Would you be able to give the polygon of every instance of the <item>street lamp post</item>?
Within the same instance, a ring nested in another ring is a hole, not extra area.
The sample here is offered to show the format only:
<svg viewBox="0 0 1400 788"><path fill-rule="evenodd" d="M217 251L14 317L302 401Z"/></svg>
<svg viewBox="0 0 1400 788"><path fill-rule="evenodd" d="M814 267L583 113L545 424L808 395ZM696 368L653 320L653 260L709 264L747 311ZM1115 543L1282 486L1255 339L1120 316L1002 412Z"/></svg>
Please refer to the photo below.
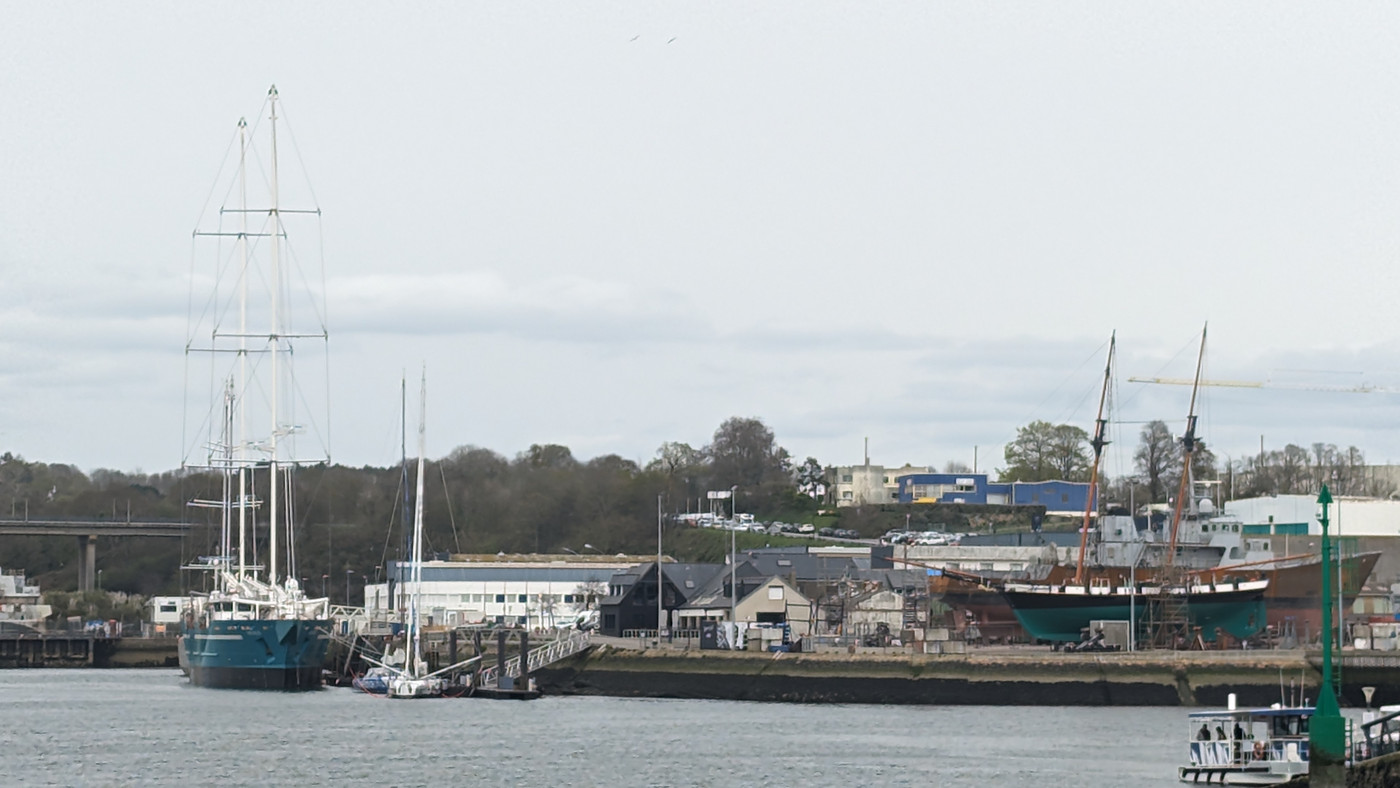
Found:
<svg viewBox="0 0 1400 788"><path fill-rule="evenodd" d="M663 526L662 495L657 495L657 553L656 572L657 594L657 646L660 647L665 616L664 612L663 593L664 587L662 571L662 530Z"/></svg>
<svg viewBox="0 0 1400 788"><path fill-rule="evenodd" d="M735 627L735 633L737 638L737 604L736 563L737 551L736 547L737 511L737 496L738 484L727 490L712 490L708 492L712 517L718 511L722 511L722 500L731 499L731 520L729 524L731 535L731 550L729 558L730 568L730 595L731 599L730 624ZM735 645L731 641L730 645L731 649Z"/></svg>

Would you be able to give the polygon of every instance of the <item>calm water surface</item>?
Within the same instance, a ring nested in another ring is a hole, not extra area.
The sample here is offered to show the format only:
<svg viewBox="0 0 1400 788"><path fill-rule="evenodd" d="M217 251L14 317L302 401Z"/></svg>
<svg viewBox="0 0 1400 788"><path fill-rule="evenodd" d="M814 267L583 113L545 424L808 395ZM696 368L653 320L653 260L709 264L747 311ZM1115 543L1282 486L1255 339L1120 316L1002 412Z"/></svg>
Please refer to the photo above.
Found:
<svg viewBox="0 0 1400 788"><path fill-rule="evenodd" d="M1082 788L1086 786L1173 786L1186 735L1186 710L1173 708L913 707L551 697L532 702L461 699L388 701L347 689L285 694L191 688L177 670L9 670L0 672L0 785L132 785L845 786L892 785L986 788Z"/></svg>

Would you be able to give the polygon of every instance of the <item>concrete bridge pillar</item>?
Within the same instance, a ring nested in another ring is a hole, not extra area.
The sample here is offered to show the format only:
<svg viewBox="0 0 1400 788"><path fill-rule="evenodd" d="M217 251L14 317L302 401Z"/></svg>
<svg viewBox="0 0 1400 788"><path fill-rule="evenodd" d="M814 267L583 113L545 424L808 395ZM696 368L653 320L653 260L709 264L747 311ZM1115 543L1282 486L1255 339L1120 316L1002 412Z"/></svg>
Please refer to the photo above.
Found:
<svg viewBox="0 0 1400 788"><path fill-rule="evenodd" d="M95 564L97 536L93 535L78 536L79 547L78 566L78 572L79 592L85 592L95 590Z"/></svg>

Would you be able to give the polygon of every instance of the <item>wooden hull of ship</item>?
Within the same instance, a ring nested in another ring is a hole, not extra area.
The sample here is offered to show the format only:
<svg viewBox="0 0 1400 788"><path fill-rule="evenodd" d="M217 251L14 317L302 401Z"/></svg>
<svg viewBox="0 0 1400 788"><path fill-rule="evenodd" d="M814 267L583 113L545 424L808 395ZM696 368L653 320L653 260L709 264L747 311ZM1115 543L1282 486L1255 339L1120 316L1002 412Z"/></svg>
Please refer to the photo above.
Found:
<svg viewBox="0 0 1400 788"><path fill-rule="evenodd" d="M1271 568L1226 566L1194 574L1200 581L1219 583L1258 578L1270 581L1265 595L1267 624L1279 632L1291 627L1298 635L1321 632L1321 558L1316 556ZM1348 609L1368 579L1380 556L1380 552L1368 552L1347 557L1341 560L1343 608ZM1115 586L1128 585L1132 578L1127 567L1093 567L1086 570L1091 581L1108 579ZM1055 566L1045 582L1053 585L1073 582L1075 568L1067 566ZM1147 574L1139 569L1136 578L1141 583Z"/></svg>
<svg viewBox="0 0 1400 788"><path fill-rule="evenodd" d="M1269 625L1280 633L1291 628L1297 635L1308 638L1321 631L1321 558L1293 564L1263 572L1262 576L1271 582L1265 597ZM1348 610L1370 576L1381 554L1377 552L1367 552L1343 558L1341 562L1343 610ZM1227 567L1200 574L1203 579L1219 581L1231 570Z"/></svg>
<svg viewBox="0 0 1400 788"><path fill-rule="evenodd" d="M1226 567L1203 573L1199 577L1214 582L1223 582L1255 576L1271 581L1264 597L1267 623L1276 632L1289 631L1306 638L1321 630L1321 572L1320 557L1268 570L1254 571L1247 567L1236 569ZM1007 600L1000 591L987 586L944 576L930 579L929 592L953 609L955 620L962 620L965 611L970 611L985 634L1018 640L1026 638L1026 633ZM1380 552L1367 552L1342 559L1342 589L1344 609L1348 609L1372 572L1380 556ZM1115 586L1127 585L1131 579L1130 570L1124 567L1093 567L1085 570L1091 580L1108 580ZM1041 582L1056 585L1072 582L1075 568L1057 564ZM1142 580L1145 573L1139 572L1138 581Z"/></svg>
<svg viewBox="0 0 1400 788"><path fill-rule="evenodd" d="M978 583L944 575L929 578L929 593L951 609L951 623L959 628L975 622L982 640L1020 642L1027 639L1025 632L1000 590L989 583Z"/></svg>
<svg viewBox="0 0 1400 788"><path fill-rule="evenodd" d="M1004 590L1003 594L1026 631L1034 638L1047 641L1078 642L1092 621L1143 619L1148 605L1148 597L1141 595L1117 594L1070 594L1028 590ZM1187 609L1192 625L1200 628L1202 637L1208 641L1215 640L1217 630L1237 638L1251 637L1263 628L1265 620L1264 588L1254 590L1216 591L1187 594Z"/></svg>

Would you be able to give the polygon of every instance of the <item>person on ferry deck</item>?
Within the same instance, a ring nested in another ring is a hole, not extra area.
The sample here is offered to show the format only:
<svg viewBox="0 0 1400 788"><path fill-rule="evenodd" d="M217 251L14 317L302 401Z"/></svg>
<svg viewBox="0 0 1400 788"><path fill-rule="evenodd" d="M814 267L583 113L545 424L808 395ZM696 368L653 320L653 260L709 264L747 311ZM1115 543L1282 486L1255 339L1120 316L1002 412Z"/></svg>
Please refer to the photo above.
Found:
<svg viewBox="0 0 1400 788"><path fill-rule="evenodd" d="M1216 729L1216 736L1217 740L1225 740L1227 737L1222 725L1217 725L1215 731Z"/></svg>
<svg viewBox="0 0 1400 788"><path fill-rule="evenodd" d="M1208 741L1211 737L1207 723L1203 723L1197 734L1197 740L1202 741Z"/></svg>

